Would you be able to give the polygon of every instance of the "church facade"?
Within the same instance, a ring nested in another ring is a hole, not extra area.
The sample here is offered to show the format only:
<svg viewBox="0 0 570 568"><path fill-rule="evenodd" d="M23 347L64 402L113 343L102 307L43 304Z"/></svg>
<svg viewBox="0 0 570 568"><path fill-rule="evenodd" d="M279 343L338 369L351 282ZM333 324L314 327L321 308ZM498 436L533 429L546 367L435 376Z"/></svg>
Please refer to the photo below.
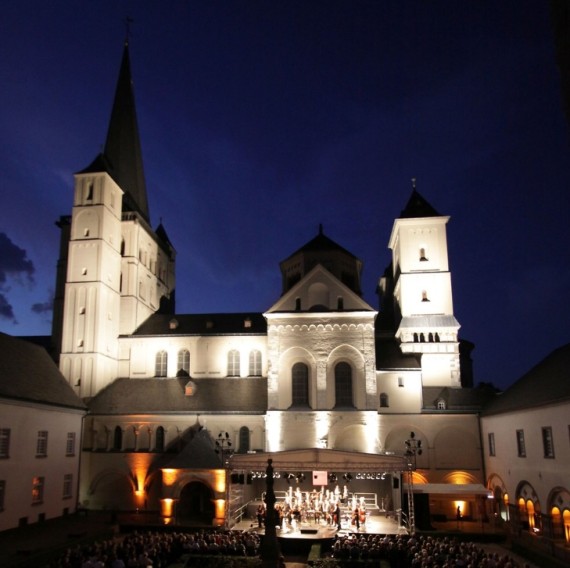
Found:
<svg viewBox="0 0 570 568"><path fill-rule="evenodd" d="M440 214L414 189L387 239L393 263L378 279L379 309L361 298L361 261L320 230L316 236L280 263L283 289L275 291L275 302L262 313L177 314L174 309L176 251L161 223L155 230L150 224L128 52L126 44L105 147L91 164L76 174L71 215L60 217L61 241L52 336L63 376L89 409L85 418L78 503L88 508L156 511L166 517L197 512L213 524L228 523L241 505L261 494L265 484L252 465L271 453L277 473L276 490L286 490L292 476L305 490L314 488L308 471L327 471L327 487L364 495L380 508L398 510L412 494L431 496L416 512L416 523L429 524L429 515L454 516L459 501L466 517L484 518L487 495L478 414L488 393L473 388L469 362L472 345L459 339L459 325L454 315L446 227L449 217Z"/></svg>

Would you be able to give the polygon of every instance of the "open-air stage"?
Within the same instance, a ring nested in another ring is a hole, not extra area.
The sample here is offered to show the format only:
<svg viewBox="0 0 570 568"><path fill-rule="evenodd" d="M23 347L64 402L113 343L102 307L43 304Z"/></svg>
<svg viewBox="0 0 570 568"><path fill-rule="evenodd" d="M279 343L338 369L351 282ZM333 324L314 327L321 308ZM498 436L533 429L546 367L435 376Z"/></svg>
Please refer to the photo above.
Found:
<svg viewBox="0 0 570 568"><path fill-rule="evenodd" d="M287 523L285 527L277 527L276 534L278 539L287 540L328 540L340 536L352 534L408 534L406 529L399 525L395 516L386 516L386 512L374 511L367 515L366 522L357 527L345 518L341 522L341 529L323 522L306 521L295 523L291 526ZM244 519L232 527L233 530L252 531L261 535L265 535L265 528L259 527L256 519Z"/></svg>

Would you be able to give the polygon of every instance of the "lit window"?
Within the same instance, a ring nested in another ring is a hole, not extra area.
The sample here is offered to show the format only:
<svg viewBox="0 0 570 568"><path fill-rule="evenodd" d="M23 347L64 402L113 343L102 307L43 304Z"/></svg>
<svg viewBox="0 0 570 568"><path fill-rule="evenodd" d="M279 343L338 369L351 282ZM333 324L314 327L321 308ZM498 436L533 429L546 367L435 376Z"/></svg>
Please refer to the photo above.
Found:
<svg viewBox="0 0 570 568"><path fill-rule="evenodd" d="M228 352L227 367L227 376L240 376L240 352L236 350L232 350Z"/></svg>
<svg viewBox="0 0 570 568"><path fill-rule="evenodd" d="M352 378L352 370L349 364L345 362L341 362L336 365L334 370L335 378L335 393L336 407L353 407Z"/></svg>
<svg viewBox="0 0 570 568"><path fill-rule="evenodd" d="M166 351L162 350L156 354L155 363L155 377L167 377L167 366L168 356Z"/></svg>
<svg viewBox="0 0 570 568"><path fill-rule="evenodd" d="M555 458L554 451L552 429L551 427L542 427L542 434L544 454L544 458Z"/></svg>
<svg viewBox="0 0 570 568"><path fill-rule="evenodd" d="M69 432L68 434L67 432L66 451L66 456L74 456L75 454L75 446L76 434L73 432Z"/></svg>
<svg viewBox="0 0 570 568"><path fill-rule="evenodd" d="M309 407L308 385L309 370L307 365L303 363L295 363L292 368L292 407Z"/></svg>
<svg viewBox="0 0 570 568"><path fill-rule="evenodd" d="M64 475L63 486L63 499L68 499L72 497L73 493L73 475L71 474L66 474Z"/></svg>
<svg viewBox="0 0 570 568"><path fill-rule="evenodd" d="M249 359L249 376L261 376L262 372L261 363L262 359L260 350L254 350L250 352Z"/></svg>
<svg viewBox="0 0 570 568"><path fill-rule="evenodd" d="M516 433L517 444L517 448L518 456L521 457L526 457L526 450L525 443L524 430L517 430Z"/></svg>
<svg viewBox="0 0 570 568"><path fill-rule="evenodd" d="M37 443L36 452L36 457L46 457L47 455L48 431L38 431Z"/></svg>
<svg viewBox="0 0 570 568"><path fill-rule="evenodd" d="M44 485L44 477L33 477L32 494L32 504L39 504L43 503Z"/></svg>
<svg viewBox="0 0 570 568"><path fill-rule="evenodd" d="M495 450L495 440L494 433L490 433L488 434L489 454L490 456L494 456L496 455Z"/></svg>
<svg viewBox="0 0 570 568"><path fill-rule="evenodd" d="M183 349L178 352L178 370L177 375L184 375L189 376L190 366L190 353L187 349Z"/></svg>
<svg viewBox="0 0 570 568"><path fill-rule="evenodd" d="M9 458L10 442L10 438L11 430L8 428L0 428L0 458Z"/></svg>

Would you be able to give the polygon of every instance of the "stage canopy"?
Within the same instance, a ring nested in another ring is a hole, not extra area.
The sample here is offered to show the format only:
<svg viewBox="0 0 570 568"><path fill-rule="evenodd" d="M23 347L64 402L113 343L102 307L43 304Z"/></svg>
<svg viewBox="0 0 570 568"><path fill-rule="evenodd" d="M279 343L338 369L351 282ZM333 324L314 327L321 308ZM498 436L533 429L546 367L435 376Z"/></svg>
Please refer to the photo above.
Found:
<svg viewBox="0 0 570 568"><path fill-rule="evenodd" d="M408 469L407 457L387 454L373 454L336 450L314 448L310 449L291 450L271 453L261 452L242 454L233 454L229 460L230 469L236 471L264 471L268 465L268 459L272 460L273 471L324 471L337 472L341 471L370 473L385 472L400 472Z"/></svg>

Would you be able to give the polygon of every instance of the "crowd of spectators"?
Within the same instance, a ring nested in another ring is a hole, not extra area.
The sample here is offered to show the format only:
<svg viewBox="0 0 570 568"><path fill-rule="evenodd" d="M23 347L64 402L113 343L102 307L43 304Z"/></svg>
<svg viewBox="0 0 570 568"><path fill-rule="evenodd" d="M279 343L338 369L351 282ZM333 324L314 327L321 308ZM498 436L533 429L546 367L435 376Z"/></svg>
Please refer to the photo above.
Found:
<svg viewBox="0 0 570 568"><path fill-rule="evenodd" d="M486 551L472 542L465 542L446 537L390 535L385 536L375 535L352 534L344 536L338 536L332 547L332 556L340 560L387 560L392 568L527 568L529 564L521 564L507 554L500 554Z"/></svg>
<svg viewBox="0 0 570 568"><path fill-rule="evenodd" d="M223 555L236 556L255 556L259 555L260 539L255 532L199 530L195 532L137 532L98 542L86 547L69 548L57 561L51 564L51 568L165 568L187 554Z"/></svg>

